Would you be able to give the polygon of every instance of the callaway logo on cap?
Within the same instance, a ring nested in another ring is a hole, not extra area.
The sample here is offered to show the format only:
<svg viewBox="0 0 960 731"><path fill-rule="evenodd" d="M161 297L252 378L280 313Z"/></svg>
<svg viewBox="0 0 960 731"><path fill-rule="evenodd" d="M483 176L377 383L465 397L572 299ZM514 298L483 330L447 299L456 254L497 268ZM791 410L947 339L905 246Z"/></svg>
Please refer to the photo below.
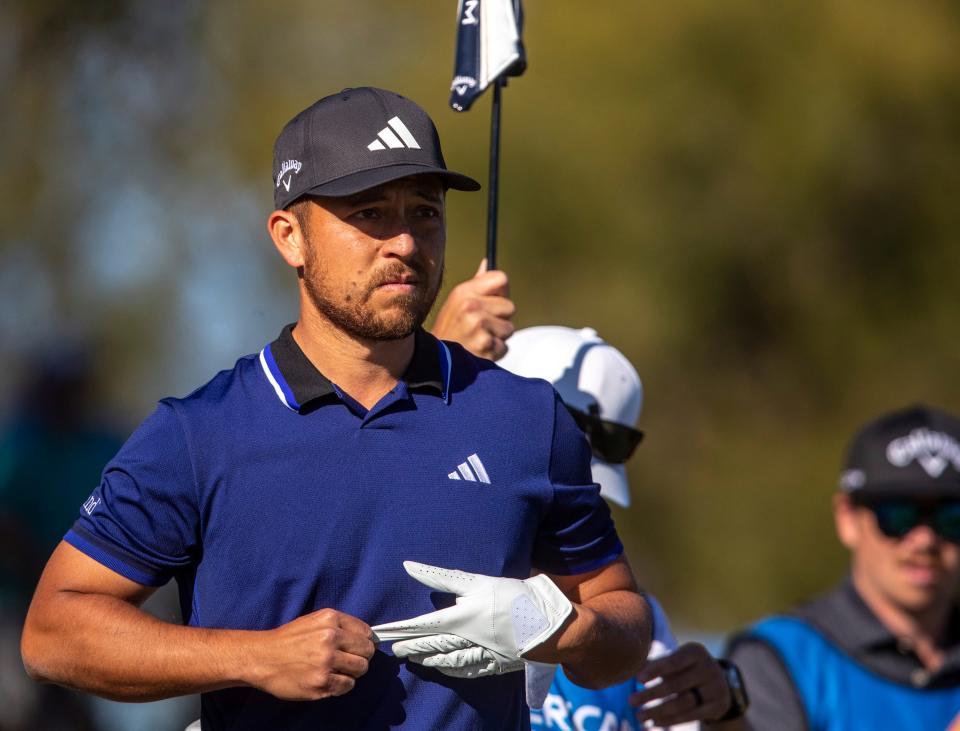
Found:
<svg viewBox="0 0 960 731"><path fill-rule="evenodd" d="M434 174L440 176L446 185L454 189L470 191L479 190L480 185L470 177L448 170L445 164L436 128L429 116L420 106L396 93L371 87L352 88L321 99L297 115L283 128L274 145L273 179L275 208L284 209L303 195L348 196L393 180L417 174Z"/></svg>
<svg viewBox="0 0 960 731"><path fill-rule="evenodd" d="M945 412L923 406L916 406L882 416L864 426L854 438L851 444L846 465L840 479L840 489L860 495L878 494L904 496L920 494L935 496L960 496L960 420Z"/></svg>

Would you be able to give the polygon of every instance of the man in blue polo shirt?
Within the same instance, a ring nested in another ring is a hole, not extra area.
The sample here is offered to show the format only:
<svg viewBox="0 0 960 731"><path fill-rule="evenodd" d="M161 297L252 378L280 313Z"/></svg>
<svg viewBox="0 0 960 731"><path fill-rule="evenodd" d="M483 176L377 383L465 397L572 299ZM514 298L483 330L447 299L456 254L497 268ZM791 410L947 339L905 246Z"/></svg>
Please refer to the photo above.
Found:
<svg viewBox="0 0 960 731"><path fill-rule="evenodd" d="M51 557L34 597L22 637L23 660L32 676L123 700L145 700L201 692L203 729L527 728L522 667L524 662L560 663L577 683L600 688L636 673L650 643L650 623L607 509L590 477L590 449L549 384L521 379L420 329L440 286L445 242L444 190L477 190L476 181L446 169L433 123L421 108L395 93L362 87L326 97L292 119L277 138L274 163L275 208L267 228L282 258L299 273L300 316L272 343L183 399L164 399L108 466L73 527ZM376 647L371 625L430 613L453 602L448 591L430 591L424 583L462 595L448 617L493 665L465 673L408 663ZM178 581L185 627L161 622L138 609L152 590L172 578Z"/></svg>

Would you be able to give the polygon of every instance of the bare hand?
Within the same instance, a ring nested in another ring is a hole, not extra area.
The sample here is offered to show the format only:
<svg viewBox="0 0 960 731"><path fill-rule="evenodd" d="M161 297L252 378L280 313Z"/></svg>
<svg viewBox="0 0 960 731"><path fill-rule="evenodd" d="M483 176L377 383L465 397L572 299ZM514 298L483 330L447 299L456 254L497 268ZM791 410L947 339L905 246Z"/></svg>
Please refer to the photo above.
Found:
<svg viewBox="0 0 960 731"><path fill-rule="evenodd" d="M658 726L664 727L691 721L712 721L720 718L730 709L731 695L722 670L716 659L711 656L704 646L698 643L686 643L670 654L647 663L637 677L648 686L629 697L630 704L638 709L637 717L642 721L651 720ZM656 699L664 699L660 704L645 709L641 708ZM662 682L649 686L650 680L661 677Z"/></svg>
<svg viewBox="0 0 960 731"><path fill-rule="evenodd" d="M501 358L508 350L504 342L513 333L514 327L511 320L515 312L515 305L509 298L509 282L506 274L500 270L487 271L485 258L473 278L462 282L451 290L438 315L432 333L439 338L458 342L476 355L493 360Z"/></svg>
<svg viewBox="0 0 960 731"><path fill-rule="evenodd" d="M355 680L366 673L375 650L372 631L366 623L354 617L332 609L322 609L294 620L276 629L262 633L265 642L257 650L254 686L279 698L287 700L313 700L342 695L353 689Z"/></svg>

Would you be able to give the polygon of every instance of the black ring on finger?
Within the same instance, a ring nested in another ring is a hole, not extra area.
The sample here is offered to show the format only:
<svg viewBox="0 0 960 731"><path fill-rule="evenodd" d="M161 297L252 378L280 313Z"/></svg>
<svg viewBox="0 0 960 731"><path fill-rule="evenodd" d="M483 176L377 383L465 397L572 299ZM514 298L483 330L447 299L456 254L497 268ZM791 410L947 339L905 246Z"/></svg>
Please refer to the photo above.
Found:
<svg viewBox="0 0 960 731"><path fill-rule="evenodd" d="M695 707L699 707L703 705L703 698L698 688L694 687L689 689L694 698L694 703Z"/></svg>

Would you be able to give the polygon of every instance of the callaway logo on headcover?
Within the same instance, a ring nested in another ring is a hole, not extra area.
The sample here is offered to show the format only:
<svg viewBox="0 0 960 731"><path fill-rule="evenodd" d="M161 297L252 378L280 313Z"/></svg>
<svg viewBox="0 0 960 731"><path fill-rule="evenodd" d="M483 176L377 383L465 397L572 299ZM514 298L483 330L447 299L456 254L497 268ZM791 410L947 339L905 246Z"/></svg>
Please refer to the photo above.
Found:
<svg viewBox="0 0 960 731"><path fill-rule="evenodd" d="M886 454L889 463L898 467L905 467L915 460L931 478L938 478L950 464L960 473L960 444L951 436L943 432L931 431L925 428L916 428L907 435L893 440L887 445Z"/></svg>
<svg viewBox="0 0 960 731"><path fill-rule="evenodd" d="M474 77L458 75L453 80L451 87L451 91L456 91L458 95L463 96L467 91L476 87L478 83Z"/></svg>

